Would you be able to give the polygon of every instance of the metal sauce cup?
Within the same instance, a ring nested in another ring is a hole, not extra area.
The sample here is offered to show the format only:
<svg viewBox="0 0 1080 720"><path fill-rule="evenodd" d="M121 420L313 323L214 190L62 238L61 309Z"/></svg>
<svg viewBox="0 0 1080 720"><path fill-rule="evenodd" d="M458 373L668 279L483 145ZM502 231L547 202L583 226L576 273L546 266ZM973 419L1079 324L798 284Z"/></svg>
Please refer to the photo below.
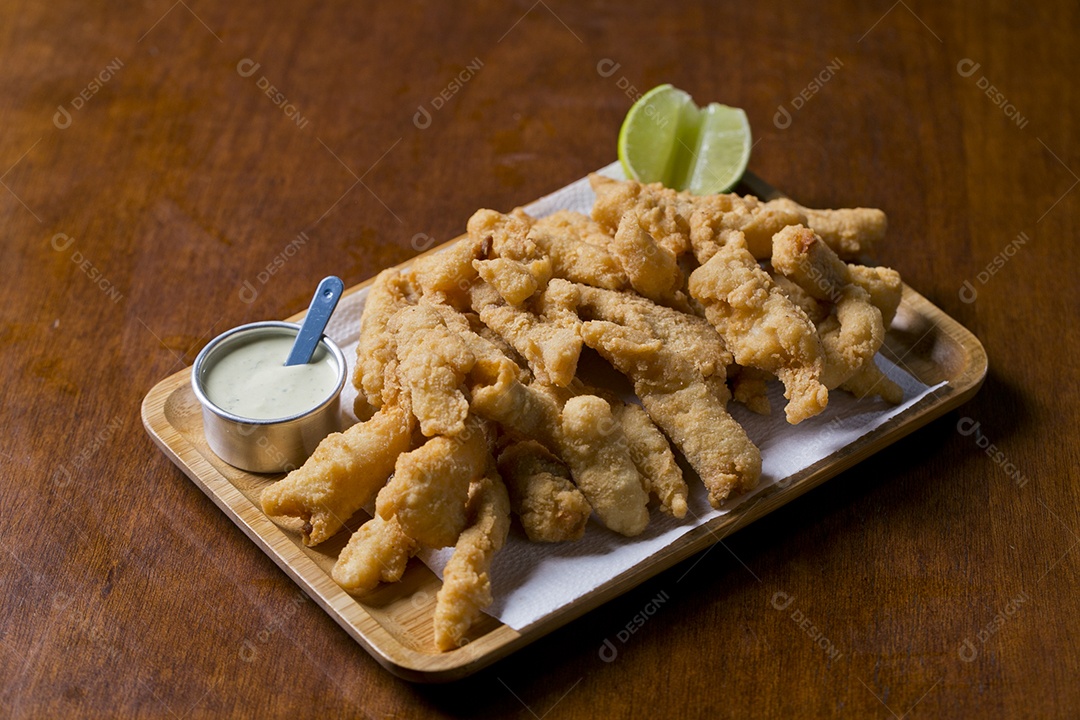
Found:
<svg viewBox="0 0 1080 720"><path fill-rule="evenodd" d="M336 367L338 381L332 393L310 409L287 417L268 419L245 418L218 407L206 394L205 379L217 360L228 354L232 348L261 336L283 335L295 340L300 325L278 321L266 321L243 325L219 335L198 354L192 369L192 388L201 405L205 437L211 449L224 461L246 471L265 473L288 472L302 465L322 439L339 429L339 397L347 377L347 364L343 351L326 336L319 343L330 355Z"/></svg>

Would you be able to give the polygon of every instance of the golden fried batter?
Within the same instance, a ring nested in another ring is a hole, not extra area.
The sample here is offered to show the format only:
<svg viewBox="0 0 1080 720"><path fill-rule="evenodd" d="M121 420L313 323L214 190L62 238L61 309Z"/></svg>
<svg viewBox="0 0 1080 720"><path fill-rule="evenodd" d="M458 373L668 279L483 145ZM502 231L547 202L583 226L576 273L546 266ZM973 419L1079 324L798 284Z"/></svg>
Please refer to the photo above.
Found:
<svg viewBox="0 0 1080 720"><path fill-rule="evenodd" d="M822 347L814 326L806 314L781 291L746 248L741 236L735 235L706 263L693 272L689 281L690 294L704 306L706 316L720 334L740 365L754 367L775 374L785 386L785 396L789 401L786 408L788 422L795 424L822 411L828 403L828 391L820 379L824 368Z"/></svg>
<svg viewBox="0 0 1080 720"><path fill-rule="evenodd" d="M633 293L612 291L555 280L544 294L545 308L552 308L557 305L564 307L586 319L601 319L639 330L662 341L665 347L672 353L690 360L703 377L722 374L725 366L732 362L732 356L714 327L704 318L655 304Z"/></svg>
<svg viewBox="0 0 1080 720"><path fill-rule="evenodd" d="M408 561L418 549L418 544L403 532L396 518L384 519L377 515L365 523L353 534L348 543L341 551L332 571L332 578L346 590L353 593L362 593L372 590L381 582L391 583L400 580L406 568Z"/></svg>
<svg viewBox="0 0 1080 720"><path fill-rule="evenodd" d="M505 341L524 357L533 373L539 381L565 387L574 377L582 345L576 327L550 322L541 317L520 308L507 304L492 287L485 284L477 284L471 289L472 307L483 323L500 335Z"/></svg>
<svg viewBox="0 0 1080 720"><path fill-rule="evenodd" d="M474 412L511 430L519 437L535 439L552 451L570 467L573 479L606 527L626 535L639 534L648 521L647 498L640 475L630 455L629 443L620 425L614 419L607 401L591 396L574 397L562 404L568 392L536 384L527 386L507 375L499 384L473 389L472 408Z"/></svg>
<svg viewBox="0 0 1080 720"><path fill-rule="evenodd" d="M538 290L543 288L554 272L552 258L533 242L528 236L534 220L522 212L507 215L484 209L476 211L468 223L469 238L474 242L479 242L484 250L482 259L475 260L473 264L482 279L496 289L505 301L512 305L520 305Z"/></svg>
<svg viewBox="0 0 1080 720"><path fill-rule="evenodd" d="M804 224L819 232L826 243L845 259L855 259L866 252L885 235L886 217L880 210L863 208L828 210L812 210L785 198L763 202L754 197L729 194L696 196L688 192L676 192L657 183L645 185L632 181L617 181L591 174L590 182L597 197L592 216L611 234L615 233L623 213L630 210L637 214L642 228L677 256L692 248L700 263L704 264L735 233L743 233L749 251L758 259L767 259L771 250L771 236L788 225Z"/></svg>
<svg viewBox="0 0 1080 720"><path fill-rule="evenodd" d="M612 239L601 225L588 216L577 212L566 210L559 210L545 217L531 220L532 226L558 234L571 237L577 241L591 244L604 248L608 247Z"/></svg>
<svg viewBox="0 0 1080 720"><path fill-rule="evenodd" d="M686 500L688 489L679 466L667 440L643 408L633 403L620 403L612 403L614 419L621 425L629 444L631 458L641 475L646 491L657 497L664 512L677 518L683 518L687 510Z"/></svg>
<svg viewBox="0 0 1080 720"><path fill-rule="evenodd" d="M833 303L832 313L817 323L817 331L823 348L824 364L822 382L830 389L841 386L867 363L873 363L872 359L884 341L885 329L881 310L874 304L868 291L854 281L850 266L843 262L815 232L800 225L785 228L774 236L772 265L774 269L796 284L802 291L820 301ZM891 294L887 285L887 273L865 276L883 290L878 292L882 302L891 302Z"/></svg>
<svg viewBox="0 0 1080 720"><path fill-rule="evenodd" d="M629 453L629 443L620 424L616 422L608 402L596 396L584 395L571 398L562 408L560 430L560 454L574 470L574 480L606 527L627 536L641 534L648 522L648 497L640 474Z"/></svg>
<svg viewBox="0 0 1080 720"><path fill-rule="evenodd" d="M412 409L425 436L444 435L453 436L463 431L468 410L468 403L461 389L464 377L474 367L475 357L458 334L448 329L440 314L428 302L422 301L418 304L404 308L390 319L386 327L394 336L400 383L409 393Z"/></svg>
<svg viewBox="0 0 1080 720"><path fill-rule="evenodd" d="M894 405L903 402L903 389L882 373L875 362L871 360L863 365L856 373L841 385L841 389L849 391L860 399L875 395Z"/></svg>
<svg viewBox="0 0 1080 720"><path fill-rule="evenodd" d="M305 545L314 546L332 537L355 512L371 499L388 478L399 455L409 450L414 423L412 412L398 404L385 405L368 421L354 425L344 432L331 434L322 441L304 465L265 489L261 496L262 509L268 516L282 515L302 518L306 524L304 539Z"/></svg>
<svg viewBox="0 0 1080 720"><path fill-rule="evenodd" d="M592 216L612 237L616 234L623 215L628 211L633 211L642 229L673 255L678 256L688 251L690 234L689 219L693 212L693 196L681 194L657 184L645 185L635 182L622 182L591 173L588 180L597 197L592 210Z"/></svg>
<svg viewBox="0 0 1080 720"><path fill-rule="evenodd" d="M884 237L887 227L887 220L884 212L877 209L864 208L815 210L800 205L789 199L784 198L770 201L775 206L806 217L790 224L805 224L819 234L826 243L831 248L842 258L855 261L861 255L866 254Z"/></svg>
<svg viewBox="0 0 1080 720"><path fill-rule="evenodd" d="M885 328L890 328L902 298L902 282L899 273L895 270L885 267L874 267L850 264L848 266L851 280L869 293L872 304L880 310Z"/></svg>
<svg viewBox="0 0 1080 720"><path fill-rule="evenodd" d="M425 547L438 548L452 545L466 523L466 505L469 483L483 474L490 455L487 429L482 421L470 414L464 431L456 437L434 437L417 449L399 456L395 465L393 477L377 498L376 513L385 520L396 517L403 531Z"/></svg>
<svg viewBox="0 0 1080 720"><path fill-rule="evenodd" d="M448 298L457 306L464 307L467 289L478 274L474 266L474 261L483 257L483 241L470 236L462 239L449 247L416 260L411 269L416 284L428 298L438 295Z"/></svg>
<svg viewBox="0 0 1080 720"><path fill-rule="evenodd" d="M766 416L771 415L771 408L769 399L767 382L772 376L765 371L736 365L729 365L727 374L733 400L742 404L751 411L757 414Z"/></svg>
<svg viewBox="0 0 1080 720"><path fill-rule="evenodd" d="M685 304L685 297L681 292L686 280L679 266L675 254L663 247L640 226L636 215L630 211L623 215L610 246L611 251L621 265L633 289L643 296L661 304L683 308Z"/></svg>
<svg viewBox="0 0 1080 720"><path fill-rule="evenodd" d="M512 510L518 517L529 539L535 542L558 542L580 539L584 534L587 521L592 510L581 491L571 482L569 469L537 441L526 440L511 444L498 456L498 469L508 488Z"/></svg>
<svg viewBox="0 0 1080 720"><path fill-rule="evenodd" d="M504 545L510 526L510 505L506 489L494 468L494 463L490 463L488 472L473 484L468 503L469 525L458 538L452 555L443 572L443 583L436 597L434 625L436 646L441 650L450 650L463 644L466 634L483 610L492 603L490 568L494 555Z"/></svg>
<svg viewBox="0 0 1080 720"><path fill-rule="evenodd" d="M761 471L761 456L742 428L726 411L728 393L722 373L705 379L690 360L665 349L663 342L637 329L624 327L608 321L590 321L583 324L582 334L586 344L595 349L633 382L635 391L652 419L681 451L708 489L710 503L716 508L734 491L748 490L755 487Z"/></svg>
<svg viewBox="0 0 1080 720"><path fill-rule="evenodd" d="M416 301L415 287L395 269L388 269L379 274L369 290L362 315L359 342L357 348L357 362L353 379L355 387L361 391L357 399L356 415L360 418L369 417L371 413L364 404L377 409L397 395L396 378L397 363L393 333L387 329L390 318L400 310Z"/></svg>

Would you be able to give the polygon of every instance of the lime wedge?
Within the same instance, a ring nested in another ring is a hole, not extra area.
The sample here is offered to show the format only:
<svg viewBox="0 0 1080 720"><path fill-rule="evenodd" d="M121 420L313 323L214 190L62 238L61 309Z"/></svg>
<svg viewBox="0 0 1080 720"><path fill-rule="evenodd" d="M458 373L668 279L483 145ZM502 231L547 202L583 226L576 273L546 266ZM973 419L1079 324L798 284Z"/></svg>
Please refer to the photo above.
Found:
<svg viewBox="0 0 1080 720"><path fill-rule="evenodd" d="M751 134L747 117L742 110L715 103L699 109L686 92L666 84L652 89L640 98L630 109L621 128L618 141L618 156L628 177L644 182L660 182L671 188L701 194L728 192L739 180L747 168L751 147Z"/></svg>

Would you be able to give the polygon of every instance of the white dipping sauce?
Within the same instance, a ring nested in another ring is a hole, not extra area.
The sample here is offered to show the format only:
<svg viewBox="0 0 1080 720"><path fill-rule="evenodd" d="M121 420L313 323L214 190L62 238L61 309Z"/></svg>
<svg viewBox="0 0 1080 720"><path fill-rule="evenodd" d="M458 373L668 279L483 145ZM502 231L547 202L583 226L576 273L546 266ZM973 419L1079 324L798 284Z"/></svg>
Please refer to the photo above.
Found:
<svg viewBox="0 0 1080 720"><path fill-rule="evenodd" d="M310 362L302 365L283 366L295 339L292 335L260 334L225 346L203 375L203 387L209 400L223 410L242 417L261 420L283 418L303 413L315 408L331 397L338 384L339 376L334 357L324 346L318 345Z"/></svg>

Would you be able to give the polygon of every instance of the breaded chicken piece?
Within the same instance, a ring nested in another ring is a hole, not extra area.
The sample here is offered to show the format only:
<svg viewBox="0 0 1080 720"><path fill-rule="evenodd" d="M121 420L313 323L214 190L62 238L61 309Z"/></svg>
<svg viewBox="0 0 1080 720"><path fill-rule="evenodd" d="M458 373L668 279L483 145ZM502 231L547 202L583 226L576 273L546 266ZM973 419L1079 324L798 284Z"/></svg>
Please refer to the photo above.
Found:
<svg viewBox="0 0 1080 720"><path fill-rule="evenodd" d="M582 493L571 481L570 469L538 442L529 439L510 444L499 454L497 467L508 489L512 509L519 519L529 539L535 542L559 542L581 539L592 509Z"/></svg>
<svg viewBox="0 0 1080 720"><path fill-rule="evenodd" d="M550 258L545 257L527 263L506 258L496 258L485 260L475 260L473 263L481 278L488 284L495 288L507 303L518 306L524 303L546 284L552 273L552 266Z"/></svg>
<svg viewBox="0 0 1080 720"><path fill-rule="evenodd" d="M354 513L372 498L393 471L398 455L410 449L414 423L412 412L398 404L384 405L370 420L355 425L343 432L327 435L304 465L265 489L261 496L261 505L266 515L299 517L305 522L304 543L309 546L314 546L332 537Z"/></svg>
<svg viewBox="0 0 1080 720"><path fill-rule="evenodd" d="M900 303L902 294L902 283L899 273L891 268L866 266L845 263L821 237L817 231L797 225L785 228L773 238L772 266L777 273L781 273L799 286L805 293L822 302L838 303L845 286L855 285L867 292L870 303L880 311L884 328L889 327Z"/></svg>
<svg viewBox="0 0 1080 720"><path fill-rule="evenodd" d="M617 292L581 285L572 285L561 280L554 280L544 294L545 312L555 313L555 306L565 307L585 320L598 319L607 320L626 327L634 328L662 341L667 350L690 360L704 378L718 373L723 374L725 366L732 362L732 355L721 337L709 321L701 317L656 304L631 292Z"/></svg>
<svg viewBox="0 0 1080 720"><path fill-rule="evenodd" d="M763 202L754 197L725 194L698 196L665 188L658 183L644 185L635 181L617 181L591 174L590 182L597 197L592 214L602 227L614 235L623 212L635 211L642 227L662 245L678 256L692 247L699 263L705 264L733 233L743 233L749 251L758 259L767 259L771 250L771 236L788 225L803 224L817 230L824 240L844 259L854 259L870 250L885 234L886 218L881 210L863 208L828 210L812 210L785 198Z"/></svg>
<svg viewBox="0 0 1080 720"><path fill-rule="evenodd" d="M436 647L444 651L453 649L465 643L466 633L492 601L490 567L495 553L503 547L510 527L510 506L507 491L491 462L487 473L473 484L468 503L468 526L458 537L452 556L444 569L442 586L437 594L434 625Z"/></svg>
<svg viewBox="0 0 1080 720"><path fill-rule="evenodd" d="M821 236L827 245L845 260L854 260L870 251L876 243L883 239L887 229L887 219L883 210L868 208L832 209L817 210L805 207L787 198L781 198L768 203L781 210L801 215L806 218L790 224L805 224Z"/></svg>
<svg viewBox="0 0 1080 720"><path fill-rule="evenodd" d="M527 274L545 268L541 261L548 258L550 275L605 288L618 289L628 286L628 281L619 264L606 248L583 240L578 229L565 223L537 221L522 213L503 215L491 210L479 210L470 220L468 225L470 237L489 238L491 243L489 257L518 262ZM514 289L521 281L516 270L512 276ZM537 287L542 289L544 283L541 277L536 276ZM487 277L496 277L493 269Z"/></svg>
<svg viewBox="0 0 1080 720"><path fill-rule="evenodd" d="M473 214L467 225L470 240L481 243L482 257L473 261L473 265L483 280L496 289L506 302L512 305L520 305L536 292L544 287L553 274L552 258L534 243L529 237L533 219L521 212L505 215L492 210L482 209Z"/></svg>
<svg viewBox="0 0 1080 720"><path fill-rule="evenodd" d="M805 290L792 280L777 272L771 272L770 276L775 284L793 303L805 312L811 321L816 325L829 316L831 308L828 302L820 301L809 295Z"/></svg>
<svg viewBox="0 0 1080 720"><path fill-rule="evenodd" d="M704 265L735 233L741 233L751 254L758 259L767 259L771 250L771 241L774 234L788 225L802 221L803 216L791 210L787 205L780 206L773 202L763 202L752 196L743 197L733 194L719 194L696 197L694 211L689 220L691 246L698 262Z"/></svg>
<svg viewBox="0 0 1080 720"><path fill-rule="evenodd" d="M453 436L463 431L469 404L462 391L462 381L475 363L475 357L458 334L447 327L441 315L425 300L418 304L404 308L390 319L386 328L394 335L399 381L410 397L412 411L419 421L422 433L426 436L442 435Z"/></svg>
<svg viewBox="0 0 1080 720"><path fill-rule="evenodd" d="M505 342L482 324L474 313L461 313L449 305L438 303L431 303L429 307L439 314L447 329L458 337L476 360L464 379L467 386L494 384L503 373L509 373L523 380L528 379L528 374L511 355L516 354Z"/></svg>
<svg viewBox="0 0 1080 720"><path fill-rule="evenodd" d="M772 239L772 254L771 263L774 270L790 279L812 297L822 302L837 303L844 288L852 283L848 267L821 239L814 231L800 224L795 224L778 231Z"/></svg>
<svg viewBox="0 0 1080 720"><path fill-rule="evenodd" d="M569 210L559 210L547 216L531 220L532 226L558 234L568 236L578 241L604 248L608 247L612 238L601 225L587 215ZM522 210L514 212L524 214Z"/></svg>
<svg viewBox="0 0 1080 720"><path fill-rule="evenodd" d="M416 290L407 278L394 269L388 269L378 275L368 292L361 318L361 327L357 352L357 361L353 379L354 386L360 391L355 408L357 417L363 419L370 417L373 408L378 408L396 396L396 372L397 362L393 333L387 329L390 318L401 309L416 302Z"/></svg>
<svg viewBox="0 0 1080 720"><path fill-rule="evenodd" d="M689 282L690 294L703 305L707 319L718 331L738 364L756 368L775 374L785 386L786 414L789 423L795 424L822 411L828 403L828 390L820 380L824 369L823 351L814 326L805 313L780 290L746 248L741 236L737 234L706 263L692 273Z"/></svg>
<svg viewBox="0 0 1080 720"><path fill-rule="evenodd" d="M869 293L872 304L880 310L884 326L887 330L891 325L902 298L902 283L900 275L896 270L885 267L877 267L849 264L848 267L851 280Z"/></svg>
<svg viewBox="0 0 1080 720"><path fill-rule="evenodd" d="M391 583L400 580L410 559L420 546L403 532L396 518L384 519L377 515L361 526L352 536L347 544L341 551L332 571L333 580L351 593L365 593L375 588L380 582Z"/></svg>
<svg viewBox="0 0 1080 720"><path fill-rule="evenodd" d="M706 379L688 358L666 349L663 342L637 329L624 327L611 322L594 320L582 324L582 334L586 344L595 349L633 382L635 391L652 419L681 451L709 490L709 502L718 508L731 493L749 490L756 486L761 470L761 456L742 428L725 410L729 397L722 372Z"/></svg>
<svg viewBox="0 0 1080 720"><path fill-rule="evenodd" d="M396 517L404 533L426 547L439 548L452 545L466 524L466 504L470 482L482 476L490 456L488 431L483 421L471 415L466 419L465 430L456 437L435 436L415 450L400 455L395 465L393 477L377 498L376 513L385 520Z"/></svg>
<svg viewBox="0 0 1080 720"><path fill-rule="evenodd" d="M639 473L630 456L629 443L620 425L614 419L607 401L589 396L570 398L575 401L568 411L567 391L536 384L526 385L507 375L500 384L473 388L471 409L479 415L500 424L523 438L535 439L553 452L569 466L574 481L606 527L626 535L639 534L648 520L647 505L648 497Z"/></svg>
<svg viewBox="0 0 1080 720"><path fill-rule="evenodd" d="M903 399L903 392L902 388L882 373L872 359L860 367L858 371L844 382L839 388L850 392L860 399L875 395L894 405L901 403Z"/></svg>
<svg viewBox="0 0 1080 720"><path fill-rule="evenodd" d="M773 377L769 373L753 368L744 367L736 365L729 365L727 372L727 377L733 400L740 403L754 413L765 416L771 415L771 407L769 399L767 381Z"/></svg>
<svg viewBox="0 0 1080 720"><path fill-rule="evenodd" d="M629 452L630 444L621 425L615 420L609 403L598 396L583 395L570 398L563 407L560 418L560 455L574 470L574 480L606 527L626 536L633 536L641 533L648 523L648 496L641 476Z"/></svg>
<svg viewBox="0 0 1080 720"><path fill-rule="evenodd" d="M829 389L837 388L847 381L866 363L873 363L873 358L883 342L885 333L880 311L870 303L869 296L862 288L855 285L848 285L842 291L832 314L816 326L823 350L824 364L822 382Z"/></svg>
<svg viewBox="0 0 1080 720"><path fill-rule="evenodd" d="M872 359L884 341L885 329L882 311L874 304L870 293L855 281L851 270L855 267L844 263L816 232L800 225L788 227L774 235L772 265L775 271L784 275L804 292L819 301L833 303L831 313L817 323L817 331L823 348L824 366L821 381L830 389L840 387L868 363L873 364ZM896 309L890 306L895 295L890 289L888 273L859 274L879 291L879 302L885 303L890 316ZM879 380L887 394L894 397L899 388L882 376Z"/></svg>
<svg viewBox="0 0 1080 720"><path fill-rule="evenodd" d="M575 375L582 344L576 327L548 321L524 309L507 304L493 287L479 282L470 289L472 307L483 323L496 332L526 360L534 375L542 382L565 387Z"/></svg>
<svg viewBox="0 0 1080 720"><path fill-rule="evenodd" d="M641 475L646 492L656 496L660 502L662 511L679 519L686 515L688 489L681 470L667 440L643 408L633 403L613 403L612 407L614 418L621 426L628 440L631 458Z"/></svg>
<svg viewBox="0 0 1080 720"><path fill-rule="evenodd" d="M478 274L473 262L484 257L484 240L468 236L443 250L416 260L411 267L411 275L416 286L420 288L425 296L429 298L441 296L456 307L464 310L467 306L467 290Z"/></svg>
<svg viewBox="0 0 1080 720"><path fill-rule="evenodd" d="M640 226L636 214L628 212L623 215L609 248L622 267L632 288L641 295L657 303L682 309L686 309L686 298L681 291L685 284L685 277L679 267L676 255L662 246Z"/></svg>
<svg viewBox="0 0 1080 720"><path fill-rule="evenodd" d="M547 256L551 258L552 276L610 289L620 289L628 286L629 282L618 261L603 247L583 242L571 232L561 231L557 228L549 228L534 226L527 237Z"/></svg>
<svg viewBox="0 0 1080 720"><path fill-rule="evenodd" d="M694 209L693 196L668 189L659 184L645 185L633 181L621 182L592 173L588 178L596 196L591 215L608 234L615 236L624 213L632 211L637 218L641 228L659 244L675 256L680 256L689 250L690 227L689 221Z"/></svg>

